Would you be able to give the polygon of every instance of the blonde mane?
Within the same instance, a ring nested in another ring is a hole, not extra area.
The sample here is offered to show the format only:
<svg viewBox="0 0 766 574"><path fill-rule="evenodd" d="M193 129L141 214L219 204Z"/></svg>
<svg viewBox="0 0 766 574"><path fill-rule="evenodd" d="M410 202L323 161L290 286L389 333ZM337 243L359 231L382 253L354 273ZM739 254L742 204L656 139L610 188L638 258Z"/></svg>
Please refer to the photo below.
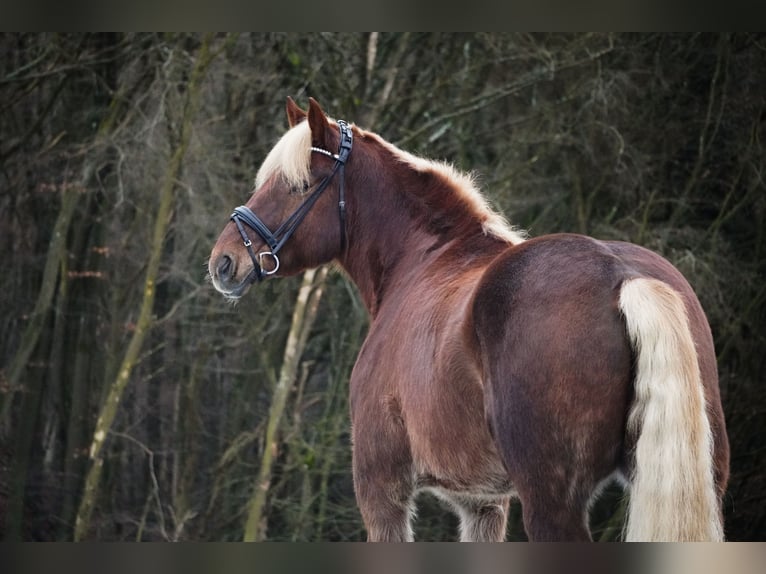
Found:
<svg viewBox="0 0 766 574"><path fill-rule="evenodd" d="M491 208L486 198L478 188L472 175L460 171L449 163L426 159L401 150L374 133L355 127L363 138L373 139L388 150L402 162L419 172L430 172L440 175L463 201L471 212L481 221L484 233L512 244L517 244L525 241L525 233L510 225L506 219ZM256 190L277 173L286 184L292 187L301 187L310 177L311 149L311 134L307 120L303 121L286 132L269 153L258 171L255 182Z"/></svg>
<svg viewBox="0 0 766 574"><path fill-rule="evenodd" d="M484 233L515 245L525 241L526 233L512 226L503 216L492 209L487 199L479 189L472 174L460 171L451 164L441 161L427 159L402 150L372 132L363 132L365 136L373 138L389 150L402 162L408 165L415 170L424 173L430 172L440 175L463 201L472 213L481 221Z"/></svg>
<svg viewBox="0 0 766 574"><path fill-rule="evenodd" d="M303 121L286 132L269 153L258 171L255 182L256 189L260 188L268 179L277 173L290 187L298 187L309 180L310 174L311 148L311 134L307 120Z"/></svg>

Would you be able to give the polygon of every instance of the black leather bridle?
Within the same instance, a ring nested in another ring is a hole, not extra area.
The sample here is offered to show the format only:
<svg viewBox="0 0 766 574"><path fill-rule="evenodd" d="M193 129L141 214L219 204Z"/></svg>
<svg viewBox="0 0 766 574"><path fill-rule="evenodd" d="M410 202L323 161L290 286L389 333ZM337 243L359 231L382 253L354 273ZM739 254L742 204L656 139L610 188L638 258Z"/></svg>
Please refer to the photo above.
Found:
<svg viewBox="0 0 766 574"><path fill-rule="evenodd" d="M311 151L323 154L336 160L331 172L321 181L317 187L273 233L269 229L246 205L236 207L230 218L236 225L253 264L253 269L246 279L249 283L253 283L277 272L280 263L277 254L296 230L336 174L340 172L339 193L339 209L341 252L344 248L346 241L344 181L344 168L351 151L353 143L353 135L350 126L343 120L338 121L341 137L338 154L334 154L321 148L311 146ZM245 229L244 224L253 229L269 247L269 251L263 251L256 255L252 247L252 243ZM274 265L270 271L264 271L261 263L264 257L271 257Z"/></svg>

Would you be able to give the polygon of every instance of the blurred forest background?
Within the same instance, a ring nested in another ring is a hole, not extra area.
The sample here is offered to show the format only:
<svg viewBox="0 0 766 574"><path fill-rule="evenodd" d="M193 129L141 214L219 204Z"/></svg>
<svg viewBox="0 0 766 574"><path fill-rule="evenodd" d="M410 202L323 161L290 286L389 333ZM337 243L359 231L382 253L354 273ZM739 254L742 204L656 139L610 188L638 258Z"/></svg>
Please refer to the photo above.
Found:
<svg viewBox="0 0 766 574"><path fill-rule="evenodd" d="M284 106L288 94L304 107L313 95L330 115L370 128L404 149L475 171L493 205L532 236L565 230L640 243L667 256L695 286L713 327L732 452L732 475L726 503L726 532L729 540L766 540L766 336L766 189L765 184L766 36L757 34L636 34L261 33L255 34L0 34L0 251L5 271L0 277L0 531L4 540L363 540L365 535L352 493L346 381L367 326L367 316L347 278L334 271L259 284L236 307L226 303L205 278L207 257L231 210L248 198L257 167L286 126ZM418 539L455 540L457 521L434 499L423 494L415 528ZM618 539L622 507L619 492L610 490L593 511L594 538ZM295 314L305 343L296 354L284 353L300 288L312 290L311 306ZM524 540L517 506L509 525L509 540Z"/></svg>

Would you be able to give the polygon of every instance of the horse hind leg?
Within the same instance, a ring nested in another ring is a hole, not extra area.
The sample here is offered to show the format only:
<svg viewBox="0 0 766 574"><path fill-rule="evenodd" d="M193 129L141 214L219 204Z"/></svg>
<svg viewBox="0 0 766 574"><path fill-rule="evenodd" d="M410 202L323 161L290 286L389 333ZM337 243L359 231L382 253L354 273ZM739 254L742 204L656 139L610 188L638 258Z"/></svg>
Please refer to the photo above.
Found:
<svg viewBox="0 0 766 574"><path fill-rule="evenodd" d="M508 400L491 402L488 408L496 445L521 504L525 531L530 541L591 541L591 536L588 524L588 509L599 484L615 470L616 447L602 448L604 440L599 434L610 435L610 428L604 425L594 425L589 429L566 430L553 423L545 413L545 405L528 403L525 393L514 393ZM539 421L549 421L547 426ZM616 441L608 440L608 446Z"/></svg>
<svg viewBox="0 0 766 574"><path fill-rule="evenodd" d="M525 531L530 541L542 542L547 541L592 541L588 523L588 502L590 497L583 497L573 500L558 495L547 488L531 493L520 493L520 497Z"/></svg>
<svg viewBox="0 0 766 574"><path fill-rule="evenodd" d="M528 425L530 420L517 413L503 413L504 416L494 418L496 443L520 502L525 532L530 541L591 541L588 512L589 506L600 483L615 470L610 463L611 456L598 456L592 445L594 441L593 436L583 436L578 440L570 436L565 439L565 433ZM557 435L559 440L551 439Z"/></svg>
<svg viewBox="0 0 766 574"><path fill-rule="evenodd" d="M495 500L487 499L474 499L466 497L453 497L452 502L460 518L460 542L501 542L505 540L509 505L509 497L501 497Z"/></svg>

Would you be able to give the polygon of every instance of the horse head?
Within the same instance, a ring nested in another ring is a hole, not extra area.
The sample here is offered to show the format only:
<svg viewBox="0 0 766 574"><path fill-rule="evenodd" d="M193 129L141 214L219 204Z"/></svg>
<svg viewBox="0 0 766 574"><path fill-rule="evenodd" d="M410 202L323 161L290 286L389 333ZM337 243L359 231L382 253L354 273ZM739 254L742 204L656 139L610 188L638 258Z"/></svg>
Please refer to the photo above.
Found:
<svg viewBox="0 0 766 574"><path fill-rule="evenodd" d="M345 245L345 222L344 169L351 150L353 138L351 128L344 122L335 122L329 119L315 100L311 97L308 112L301 109L289 97L285 108L290 128L268 154L257 174L254 191L245 205L236 208L213 248L209 262L209 271L214 287L228 298L236 299L242 296L250 285L266 277L291 275L332 260L340 254Z"/></svg>

